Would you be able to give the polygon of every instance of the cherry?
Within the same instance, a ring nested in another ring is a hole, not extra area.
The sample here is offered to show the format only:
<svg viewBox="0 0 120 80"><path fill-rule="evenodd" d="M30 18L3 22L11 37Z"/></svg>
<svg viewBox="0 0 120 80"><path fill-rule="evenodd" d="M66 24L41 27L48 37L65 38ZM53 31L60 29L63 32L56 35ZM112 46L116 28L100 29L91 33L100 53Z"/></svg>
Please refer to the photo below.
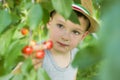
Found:
<svg viewBox="0 0 120 80"><path fill-rule="evenodd" d="M22 28L21 31L22 36L23 35L27 35L29 31L27 28Z"/></svg>
<svg viewBox="0 0 120 80"><path fill-rule="evenodd" d="M49 41L47 41L43 43L46 50L47 49L51 49L53 47L53 43L50 39Z"/></svg>
<svg viewBox="0 0 120 80"><path fill-rule="evenodd" d="M27 45L28 46L26 46L22 49L22 53L28 55L32 54L33 50L33 48L32 47Z"/></svg>
<svg viewBox="0 0 120 80"><path fill-rule="evenodd" d="M45 54L44 50L37 50L36 53L36 58L40 59L44 58Z"/></svg>

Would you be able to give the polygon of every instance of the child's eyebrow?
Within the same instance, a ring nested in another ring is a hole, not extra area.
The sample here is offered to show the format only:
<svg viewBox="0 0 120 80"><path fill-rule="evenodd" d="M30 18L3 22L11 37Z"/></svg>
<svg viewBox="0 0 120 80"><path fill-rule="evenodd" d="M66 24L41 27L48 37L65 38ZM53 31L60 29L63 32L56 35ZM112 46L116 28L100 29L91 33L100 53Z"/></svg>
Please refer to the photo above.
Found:
<svg viewBox="0 0 120 80"><path fill-rule="evenodd" d="M57 19L58 22L65 24L65 21L63 20Z"/></svg>
<svg viewBox="0 0 120 80"><path fill-rule="evenodd" d="M83 33L85 32L79 28L74 28L74 29L79 31Z"/></svg>

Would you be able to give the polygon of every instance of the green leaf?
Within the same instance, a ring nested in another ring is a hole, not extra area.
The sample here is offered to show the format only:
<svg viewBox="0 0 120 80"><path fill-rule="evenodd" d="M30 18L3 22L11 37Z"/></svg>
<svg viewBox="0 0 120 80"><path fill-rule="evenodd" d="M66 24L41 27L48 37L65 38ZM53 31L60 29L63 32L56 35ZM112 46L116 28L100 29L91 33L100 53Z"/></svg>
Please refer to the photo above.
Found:
<svg viewBox="0 0 120 80"><path fill-rule="evenodd" d="M23 78L25 77L21 74L17 74L16 76L15 74L11 80L25 80Z"/></svg>
<svg viewBox="0 0 120 80"><path fill-rule="evenodd" d="M98 49L95 45L88 45L86 48L79 50L75 57L75 58L72 63L73 67L79 67L80 69L84 69L89 67L97 63L99 63L99 62L101 59L100 51Z"/></svg>
<svg viewBox="0 0 120 80"><path fill-rule="evenodd" d="M22 1L20 7L21 8L24 10L29 10L33 5L34 4L30 2L32 1L26 1L28 2Z"/></svg>
<svg viewBox="0 0 120 80"><path fill-rule="evenodd" d="M71 16L70 14L69 21L70 19L73 23L80 24L79 19L78 21L78 17L74 11L72 11Z"/></svg>
<svg viewBox="0 0 120 80"><path fill-rule="evenodd" d="M52 80L50 78L46 72L43 68L39 68L38 71L37 76L37 80Z"/></svg>
<svg viewBox="0 0 120 80"><path fill-rule="evenodd" d="M120 21L119 23L120 19L120 15L119 17L120 11L119 12L120 5L119 7L120 0L113 1L111 0L103 0L102 6L101 9L103 13L102 14L102 22L104 22L101 27L102 28L101 32L101 36L100 41L101 39L100 45L102 45L101 49L103 52L103 54L105 57L104 63L102 65L100 75L100 80L119 80L120 78L120 61L119 63L120 59L120 35L119 37L120 31ZM111 1L111 3L108 2Z"/></svg>
<svg viewBox="0 0 120 80"><path fill-rule="evenodd" d="M42 16L43 14L41 6L38 4L34 4L30 9L28 13L27 19L27 23L29 26L30 27L32 28L30 29L36 29L34 28L38 27L39 24L42 19Z"/></svg>
<svg viewBox="0 0 120 80"><path fill-rule="evenodd" d="M15 40L17 41L13 41L9 46L8 50L6 52L5 59L5 63L4 63L6 71L8 72L11 71L18 62L15 61L17 61L19 56L21 56L21 50L23 46L23 44L20 44L19 40Z"/></svg>
<svg viewBox="0 0 120 80"><path fill-rule="evenodd" d="M55 10L59 13L66 19L68 19L71 13L72 9L72 0L52 0L52 3Z"/></svg>
<svg viewBox="0 0 120 80"><path fill-rule="evenodd" d="M74 3L79 3L80 5L81 1L82 0L74 0Z"/></svg>
<svg viewBox="0 0 120 80"><path fill-rule="evenodd" d="M12 14L11 12L11 17L13 25L14 24L18 22L19 22L20 18L17 14L13 12Z"/></svg>
<svg viewBox="0 0 120 80"><path fill-rule="evenodd" d="M26 59L22 65L21 70L23 75L27 76L32 68L33 68L33 64L32 63L31 58L27 58L29 59Z"/></svg>
<svg viewBox="0 0 120 80"><path fill-rule="evenodd" d="M3 59L0 55L0 76L4 75L5 74L4 63L4 57Z"/></svg>
<svg viewBox="0 0 120 80"><path fill-rule="evenodd" d="M0 80L10 80L13 76L13 74L6 74L8 75L0 76Z"/></svg>
<svg viewBox="0 0 120 80"><path fill-rule="evenodd" d="M6 53L6 49L8 49L8 47L12 38L14 30L14 28L12 28L10 29L5 32L3 33L5 34L1 34L0 37L0 44L1 42L0 47L0 52L1 50L0 55L4 55ZM9 36L8 37L8 35L9 35Z"/></svg>
<svg viewBox="0 0 120 80"><path fill-rule="evenodd" d="M45 9L42 10L44 11L43 14L44 12L43 17L43 23L46 24L49 20L49 12Z"/></svg>
<svg viewBox="0 0 120 80"><path fill-rule="evenodd" d="M0 33L5 30L8 26L8 24L9 26L11 22L12 22L10 14L9 15L8 11L4 10L0 10Z"/></svg>
<svg viewBox="0 0 120 80"><path fill-rule="evenodd" d="M45 1L41 1L41 4L42 8L46 9L49 13L50 12L53 10L52 2L48 0L43 0Z"/></svg>
<svg viewBox="0 0 120 80"><path fill-rule="evenodd" d="M26 80L36 80L36 75L37 77L36 72L34 68L30 71L29 76L28 74Z"/></svg>

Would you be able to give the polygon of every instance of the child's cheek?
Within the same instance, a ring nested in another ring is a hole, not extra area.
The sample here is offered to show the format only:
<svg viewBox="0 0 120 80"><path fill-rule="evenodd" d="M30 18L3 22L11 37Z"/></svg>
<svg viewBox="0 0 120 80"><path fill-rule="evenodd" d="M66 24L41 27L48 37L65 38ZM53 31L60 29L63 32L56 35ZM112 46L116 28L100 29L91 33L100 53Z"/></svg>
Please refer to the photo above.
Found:
<svg viewBox="0 0 120 80"><path fill-rule="evenodd" d="M52 40L54 40L59 37L57 31L55 30L51 30L49 33L51 41Z"/></svg>
<svg viewBox="0 0 120 80"><path fill-rule="evenodd" d="M79 39L72 39L71 42L71 47L74 48L76 47L80 44L81 40Z"/></svg>

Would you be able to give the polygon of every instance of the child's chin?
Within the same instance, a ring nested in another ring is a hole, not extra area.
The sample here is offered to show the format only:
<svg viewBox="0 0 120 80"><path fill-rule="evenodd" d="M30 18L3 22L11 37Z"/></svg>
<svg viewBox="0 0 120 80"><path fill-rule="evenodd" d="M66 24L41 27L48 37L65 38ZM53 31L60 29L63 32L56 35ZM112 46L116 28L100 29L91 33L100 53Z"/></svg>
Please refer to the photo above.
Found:
<svg viewBox="0 0 120 80"><path fill-rule="evenodd" d="M57 48L56 46L56 49L58 52L65 53L69 51L68 48L62 47Z"/></svg>

